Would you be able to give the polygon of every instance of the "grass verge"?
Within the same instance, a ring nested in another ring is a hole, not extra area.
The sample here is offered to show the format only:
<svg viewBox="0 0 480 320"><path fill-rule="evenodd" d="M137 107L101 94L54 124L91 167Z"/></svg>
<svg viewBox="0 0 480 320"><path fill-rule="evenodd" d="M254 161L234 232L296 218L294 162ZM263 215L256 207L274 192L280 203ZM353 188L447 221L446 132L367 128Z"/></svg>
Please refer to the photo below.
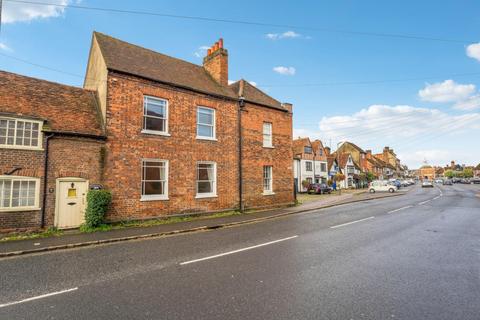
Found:
<svg viewBox="0 0 480 320"><path fill-rule="evenodd" d="M33 232L21 233L17 233L9 234L1 238L0 239L0 243L10 241L11 241L38 239L64 235L63 234L63 231L55 228L50 228L44 231Z"/></svg>

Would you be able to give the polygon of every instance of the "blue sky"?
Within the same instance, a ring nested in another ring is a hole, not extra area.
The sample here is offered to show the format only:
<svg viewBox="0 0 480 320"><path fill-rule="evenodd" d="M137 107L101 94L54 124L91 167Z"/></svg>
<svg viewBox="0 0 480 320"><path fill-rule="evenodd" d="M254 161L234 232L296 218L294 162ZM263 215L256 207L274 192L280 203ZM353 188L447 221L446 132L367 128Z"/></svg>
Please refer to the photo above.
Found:
<svg viewBox="0 0 480 320"><path fill-rule="evenodd" d="M0 45L0 69L68 84L82 86L82 78L47 70L12 59L4 55L18 58L80 76L84 75L92 31L96 30L154 50L199 64L204 53L202 47L212 45L219 37L223 37L229 53L229 79L234 80L242 78L255 82L260 88L279 100L294 103L294 135L320 138L335 148L338 142L347 139L375 152L387 144L411 167L420 166L425 159L431 164L444 165L451 160L468 164L480 164L480 18L480 2L474 1L253 1L232 2L226 1L156 1L42 0L46 2L164 13L170 14L253 21L292 26L280 27L233 24L84 10L15 3L5 0ZM445 39L462 40L457 42L421 40L322 31L315 28L361 32L412 35ZM381 81L415 79L407 81Z"/></svg>

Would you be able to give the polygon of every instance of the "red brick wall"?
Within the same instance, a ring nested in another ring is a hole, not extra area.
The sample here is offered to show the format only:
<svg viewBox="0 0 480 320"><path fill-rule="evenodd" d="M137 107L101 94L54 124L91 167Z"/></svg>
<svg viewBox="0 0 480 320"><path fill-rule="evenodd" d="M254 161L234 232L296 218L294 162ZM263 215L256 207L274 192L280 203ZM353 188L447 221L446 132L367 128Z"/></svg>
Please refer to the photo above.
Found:
<svg viewBox="0 0 480 320"><path fill-rule="evenodd" d="M173 214L222 210L238 207L238 170L237 103L164 86L114 73L110 73L108 86L107 115L107 158L105 176L105 184L113 192L113 205L108 215L109 220L118 220L150 218ZM169 200L141 201L141 158L151 158L169 160ZM143 116L143 95L166 99L169 103L169 137L141 133ZM213 161L217 163L217 198L196 199L196 161ZM196 140L196 118L197 106L206 106L216 110L216 136L218 141Z"/></svg>
<svg viewBox="0 0 480 320"><path fill-rule="evenodd" d="M87 179L91 183L102 183L102 163L104 151L104 143L93 139L58 137L53 137L49 143L49 165L48 174L46 214L46 226L50 227L54 225L56 184L56 179L63 177L78 177ZM42 207L43 183L43 178L44 174L43 170L45 154L43 150L36 151L0 148L0 173L2 174L11 170L15 166L19 166L23 168L12 175L40 178L40 186L39 207ZM41 224L41 210L23 211L0 212L0 232L19 230L32 229L38 229ZM43 139L43 147L45 148L45 139Z"/></svg>
<svg viewBox="0 0 480 320"><path fill-rule="evenodd" d="M290 113L247 103L242 112L243 144L243 177L244 205L247 208L251 208L291 204L294 200L293 191L293 167L292 130L292 114ZM273 166L273 189L274 195L263 195L263 166L267 165ZM263 148L263 122L271 122L273 135L273 148Z"/></svg>

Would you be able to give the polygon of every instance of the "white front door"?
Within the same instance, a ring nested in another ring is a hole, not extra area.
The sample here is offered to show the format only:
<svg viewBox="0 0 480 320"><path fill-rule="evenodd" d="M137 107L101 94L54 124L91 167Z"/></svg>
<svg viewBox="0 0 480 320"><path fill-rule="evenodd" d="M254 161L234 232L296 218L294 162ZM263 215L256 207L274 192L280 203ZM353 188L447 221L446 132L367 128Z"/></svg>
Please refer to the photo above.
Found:
<svg viewBox="0 0 480 320"><path fill-rule="evenodd" d="M62 179L58 181L57 188L57 197L56 220L56 227L62 229L79 227L85 220L84 213L85 215L87 187L87 181L79 179Z"/></svg>

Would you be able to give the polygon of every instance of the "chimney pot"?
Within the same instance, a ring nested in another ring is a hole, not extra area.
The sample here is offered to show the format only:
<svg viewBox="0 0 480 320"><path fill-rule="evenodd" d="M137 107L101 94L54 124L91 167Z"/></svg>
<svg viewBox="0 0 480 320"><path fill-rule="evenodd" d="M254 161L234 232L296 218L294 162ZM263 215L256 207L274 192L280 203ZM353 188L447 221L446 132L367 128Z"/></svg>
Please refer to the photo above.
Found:
<svg viewBox="0 0 480 320"><path fill-rule="evenodd" d="M218 44L219 42L219 48L223 48L223 38L220 38Z"/></svg>

